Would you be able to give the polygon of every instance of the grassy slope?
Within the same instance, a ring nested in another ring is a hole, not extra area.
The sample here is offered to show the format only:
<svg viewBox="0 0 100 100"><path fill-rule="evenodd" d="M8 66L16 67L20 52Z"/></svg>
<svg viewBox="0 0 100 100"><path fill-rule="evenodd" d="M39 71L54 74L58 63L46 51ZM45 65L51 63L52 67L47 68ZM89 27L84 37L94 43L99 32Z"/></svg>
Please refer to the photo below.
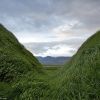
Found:
<svg viewBox="0 0 100 100"><path fill-rule="evenodd" d="M42 68L41 65L35 57L21 45L12 33L8 31L5 27L0 24L0 81L4 81L8 82L13 80L17 78L16 77L20 76L28 72L28 71L35 70L39 71Z"/></svg>
<svg viewBox="0 0 100 100"><path fill-rule="evenodd" d="M68 64L69 65L65 65L64 69L59 73L59 77L54 80L58 82L57 83L56 85L57 87L52 95L54 96L53 99L58 100L100 100L100 31L98 31L98 32L88 39L81 47L78 51L73 57ZM60 81L57 81L58 79ZM57 95L53 95L55 94L57 94Z"/></svg>

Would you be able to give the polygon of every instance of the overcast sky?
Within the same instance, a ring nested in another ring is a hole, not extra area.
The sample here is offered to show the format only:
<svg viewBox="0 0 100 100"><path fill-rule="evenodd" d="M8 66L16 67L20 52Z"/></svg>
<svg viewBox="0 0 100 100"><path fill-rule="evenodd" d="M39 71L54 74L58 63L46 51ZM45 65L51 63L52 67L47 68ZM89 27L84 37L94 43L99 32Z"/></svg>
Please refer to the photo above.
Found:
<svg viewBox="0 0 100 100"><path fill-rule="evenodd" d="M23 45L35 55L38 56L72 56L86 39L98 30L100 29L100 0L1 0L0 3L0 23L1 23L6 26L9 30L13 32L14 34Z"/></svg>

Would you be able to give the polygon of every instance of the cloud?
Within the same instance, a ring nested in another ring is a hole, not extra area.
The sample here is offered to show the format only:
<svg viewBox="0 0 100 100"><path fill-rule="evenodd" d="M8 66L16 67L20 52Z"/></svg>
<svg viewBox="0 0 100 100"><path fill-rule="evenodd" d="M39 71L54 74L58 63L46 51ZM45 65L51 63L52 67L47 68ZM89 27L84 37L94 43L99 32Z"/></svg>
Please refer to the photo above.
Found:
<svg viewBox="0 0 100 100"><path fill-rule="evenodd" d="M47 49L45 52L37 54L39 55L37 56L44 56L44 57L48 55L49 56L57 57L58 56L71 56L75 53L74 52L78 51L74 48L72 48L68 46L63 44L64 45L60 44L58 45L56 45L52 47Z"/></svg>
<svg viewBox="0 0 100 100"><path fill-rule="evenodd" d="M81 25L81 23L77 21L73 20L75 21L66 22L59 26L54 28L52 31L54 34L55 32L57 36L63 39L65 38L66 40L66 36L69 37L74 34L75 34L75 31L73 31L73 28Z"/></svg>
<svg viewBox="0 0 100 100"><path fill-rule="evenodd" d="M12 30L13 30L14 27L14 33L16 31L22 31L22 29L26 31L27 31L27 28L30 32L35 31L49 31L53 28L56 27L54 28L58 27L63 24L66 20L70 22L73 20L72 24L74 21L78 21L83 24L83 28L92 29L99 28L100 24L100 19L99 21L100 13L100 8L99 3L100 5L100 0L86 0L82 1L78 0L44 0L42 3L41 0L28 0L30 1L24 0L3 0L0 4L0 18L2 23L5 19L5 21L4 24ZM18 27L17 30L15 27ZM21 25L20 26L20 27L17 26ZM78 26L77 28L79 28ZM3 21L2 20L3 18ZM13 24L15 25L12 25ZM17 35L17 32L16 33Z"/></svg>
<svg viewBox="0 0 100 100"><path fill-rule="evenodd" d="M60 42L61 41L46 42L37 42L29 43L25 43L24 46L29 50L36 56L71 56L76 53L76 52L81 45L81 44L86 38L85 39L81 37L77 37L75 38L67 39L67 40Z"/></svg>
<svg viewBox="0 0 100 100"><path fill-rule="evenodd" d="M78 49L81 44L90 36L96 31L100 29L100 0L43 0L41 3L41 0L2 0L2 2L0 2L0 23L4 24L5 26L15 34L19 41L25 45L29 50L38 55L39 54L50 55L48 54L54 55L50 53L51 51L56 53L54 48L53 47L60 45L58 44L65 45L65 43L67 47L59 48L56 55L59 54L57 55L61 54L59 52L60 50L64 51L63 48L65 48L66 52L67 55L69 51L66 48L72 49L70 48L77 49ZM73 55L73 51L75 54L75 51L71 50Z"/></svg>
<svg viewBox="0 0 100 100"><path fill-rule="evenodd" d="M29 49L27 50L29 50L36 56L44 56L42 57L49 56L56 56L54 57L61 56L72 56L77 50L77 49L72 47L72 46L60 43L55 43L57 42L53 43L48 43L38 44L40 43L34 44L36 43L30 44L25 44L25 47ZM40 47L38 48L41 48L37 50L36 48Z"/></svg>

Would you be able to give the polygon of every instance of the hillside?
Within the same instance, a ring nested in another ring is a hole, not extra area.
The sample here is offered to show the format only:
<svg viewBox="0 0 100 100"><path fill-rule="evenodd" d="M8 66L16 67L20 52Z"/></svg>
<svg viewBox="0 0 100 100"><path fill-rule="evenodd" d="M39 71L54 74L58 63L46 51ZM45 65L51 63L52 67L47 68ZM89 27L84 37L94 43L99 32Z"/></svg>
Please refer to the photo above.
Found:
<svg viewBox="0 0 100 100"><path fill-rule="evenodd" d="M53 95L53 99L58 100L100 100L100 31L98 31L92 36L82 45L78 51L72 58L68 64L66 65L65 66L59 74L59 77L56 79L55 79L57 87L54 92L58 95L51 94Z"/></svg>
<svg viewBox="0 0 100 100"><path fill-rule="evenodd" d="M2 25L0 23L0 81L4 81L9 82L14 80L18 77L22 76L22 75L27 73L28 72L33 70L38 71L40 71L42 67L38 60L28 51L24 48L24 46L19 43L15 36Z"/></svg>
<svg viewBox="0 0 100 100"><path fill-rule="evenodd" d="M49 56L45 57L37 57L38 60L44 65L63 65L69 61L71 57L54 57Z"/></svg>

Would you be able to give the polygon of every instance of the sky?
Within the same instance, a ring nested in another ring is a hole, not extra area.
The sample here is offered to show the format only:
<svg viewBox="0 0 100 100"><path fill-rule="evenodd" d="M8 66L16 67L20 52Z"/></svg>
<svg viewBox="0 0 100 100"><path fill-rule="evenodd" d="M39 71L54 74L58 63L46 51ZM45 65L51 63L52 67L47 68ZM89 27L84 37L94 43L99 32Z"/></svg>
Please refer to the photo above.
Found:
<svg viewBox="0 0 100 100"><path fill-rule="evenodd" d="M62 56L70 56L74 55L85 40L97 31L100 30L100 0L1 0L0 3L0 23L1 23L11 31L24 46L36 56L44 56L42 57L49 56L55 56L53 57Z"/></svg>

